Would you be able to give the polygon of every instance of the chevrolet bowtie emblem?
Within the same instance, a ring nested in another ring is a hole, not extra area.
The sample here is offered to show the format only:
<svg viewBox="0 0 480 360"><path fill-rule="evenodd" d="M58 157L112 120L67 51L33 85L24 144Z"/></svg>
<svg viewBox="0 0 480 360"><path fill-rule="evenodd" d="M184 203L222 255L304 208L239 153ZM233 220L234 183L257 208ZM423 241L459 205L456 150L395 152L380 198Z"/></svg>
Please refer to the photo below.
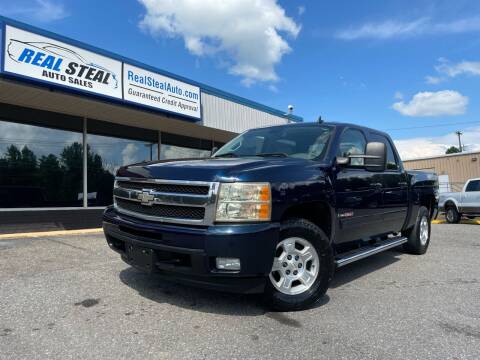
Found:
<svg viewBox="0 0 480 360"><path fill-rule="evenodd" d="M152 206L155 198L150 192L144 191L137 196L138 200L140 200L142 205Z"/></svg>

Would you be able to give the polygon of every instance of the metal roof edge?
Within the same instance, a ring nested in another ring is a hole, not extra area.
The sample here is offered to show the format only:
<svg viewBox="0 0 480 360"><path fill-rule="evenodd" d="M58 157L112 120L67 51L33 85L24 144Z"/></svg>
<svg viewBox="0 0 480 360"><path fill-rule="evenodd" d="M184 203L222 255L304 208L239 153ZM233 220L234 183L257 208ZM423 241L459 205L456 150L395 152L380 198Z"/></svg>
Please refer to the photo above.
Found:
<svg viewBox="0 0 480 360"><path fill-rule="evenodd" d="M449 154L435 155L426 157L416 158L403 159L402 161L404 162L413 161L417 161L435 159L449 157L463 156L470 155L480 155L480 151L471 151L465 152L466 151L462 152Z"/></svg>

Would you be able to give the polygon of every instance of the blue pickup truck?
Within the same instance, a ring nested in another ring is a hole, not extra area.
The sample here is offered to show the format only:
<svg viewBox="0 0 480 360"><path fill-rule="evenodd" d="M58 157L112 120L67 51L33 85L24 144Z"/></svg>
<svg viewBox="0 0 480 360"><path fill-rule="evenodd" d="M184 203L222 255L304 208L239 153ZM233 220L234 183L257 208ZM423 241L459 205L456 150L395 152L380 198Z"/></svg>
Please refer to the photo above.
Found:
<svg viewBox="0 0 480 360"><path fill-rule="evenodd" d="M430 222L438 202L438 181L434 174L405 171L392 141L386 133L355 125L340 123L302 123L252 129L233 139L209 158L177 160L135 164L118 169L114 189L114 205L104 210L103 225L108 245L120 254L124 261L139 269L179 282L211 289L245 293L262 293L269 306L284 311L304 309L318 301L326 292L336 268L401 245L410 254L425 254L430 242Z"/></svg>

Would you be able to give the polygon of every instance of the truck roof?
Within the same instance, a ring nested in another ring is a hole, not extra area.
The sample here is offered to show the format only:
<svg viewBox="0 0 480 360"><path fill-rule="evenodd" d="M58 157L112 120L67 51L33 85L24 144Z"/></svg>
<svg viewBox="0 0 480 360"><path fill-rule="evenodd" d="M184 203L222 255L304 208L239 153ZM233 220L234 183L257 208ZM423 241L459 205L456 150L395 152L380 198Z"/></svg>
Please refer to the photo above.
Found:
<svg viewBox="0 0 480 360"><path fill-rule="evenodd" d="M280 127L300 127L323 126L327 125L328 126L332 126L341 128L348 127L359 128L370 132L374 132L380 134L390 137L389 134L383 131L356 124L351 123L335 122L324 122L320 123L316 122L302 122L300 123L291 123L287 124L277 125L266 126L265 128Z"/></svg>

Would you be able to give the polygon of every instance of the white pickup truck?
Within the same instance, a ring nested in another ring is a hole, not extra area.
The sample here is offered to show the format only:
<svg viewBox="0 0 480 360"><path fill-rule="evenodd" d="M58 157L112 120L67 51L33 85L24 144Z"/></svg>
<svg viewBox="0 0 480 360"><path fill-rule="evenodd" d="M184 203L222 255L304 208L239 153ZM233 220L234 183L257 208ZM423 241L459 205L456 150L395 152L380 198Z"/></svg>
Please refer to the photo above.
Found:
<svg viewBox="0 0 480 360"><path fill-rule="evenodd" d="M480 178L467 180L462 192L453 192L440 194L439 203L439 211L445 213L446 219L450 223L458 223L461 219L462 216L473 218L480 215Z"/></svg>

